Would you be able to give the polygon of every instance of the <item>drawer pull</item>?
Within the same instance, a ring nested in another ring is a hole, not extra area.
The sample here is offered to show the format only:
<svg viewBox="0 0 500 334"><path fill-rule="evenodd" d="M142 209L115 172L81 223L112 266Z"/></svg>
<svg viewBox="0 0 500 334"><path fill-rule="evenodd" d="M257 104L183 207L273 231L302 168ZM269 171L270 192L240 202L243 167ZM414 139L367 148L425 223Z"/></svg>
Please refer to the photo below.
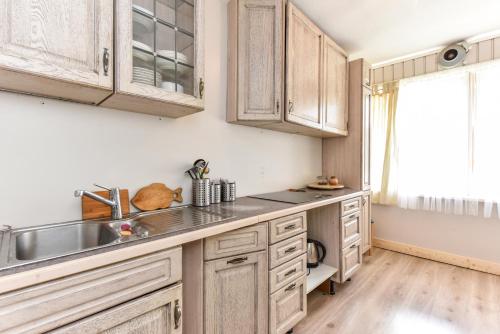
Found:
<svg viewBox="0 0 500 334"><path fill-rule="evenodd" d="M352 249L353 249L357 247L357 246L358 245L354 244L349 247Z"/></svg>
<svg viewBox="0 0 500 334"><path fill-rule="evenodd" d="M298 247L295 246L291 247L285 250L284 253L286 254L294 252L297 248Z"/></svg>
<svg viewBox="0 0 500 334"><path fill-rule="evenodd" d="M292 284L285 289L285 292L291 291L295 289L296 288L296 284L294 283Z"/></svg>
<svg viewBox="0 0 500 334"><path fill-rule="evenodd" d="M347 218L352 219L353 219L357 216L354 214L351 215Z"/></svg>
<svg viewBox="0 0 500 334"><path fill-rule="evenodd" d="M288 272L284 274L285 277L289 276L297 272L297 269L295 268L288 271Z"/></svg>
<svg viewBox="0 0 500 334"><path fill-rule="evenodd" d="M354 204L350 204L352 205L348 205L347 208L348 210L353 209L357 206Z"/></svg>
<svg viewBox="0 0 500 334"><path fill-rule="evenodd" d="M177 300L175 301L174 312L174 329L178 329L180 326L180 322L182 314L181 308L179 304L179 300Z"/></svg>
<svg viewBox="0 0 500 334"><path fill-rule="evenodd" d="M287 230L291 230L295 228L297 226L294 224L292 224L287 226L283 229Z"/></svg>
<svg viewBox="0 0 500 334"><path fill-rule="evenodd" d="M227 264L239 264L244 262L248 260L248 257L241 257L237 258L227 261Z"/></svg>

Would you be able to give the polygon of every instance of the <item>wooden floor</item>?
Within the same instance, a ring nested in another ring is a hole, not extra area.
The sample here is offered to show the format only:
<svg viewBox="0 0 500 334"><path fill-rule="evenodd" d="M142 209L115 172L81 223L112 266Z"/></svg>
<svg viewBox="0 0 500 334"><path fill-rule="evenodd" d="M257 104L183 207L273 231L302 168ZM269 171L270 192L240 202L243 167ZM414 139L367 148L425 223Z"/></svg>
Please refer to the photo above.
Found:
<svg viewBox="0 0 500 334"><path fill-rule="evenodd" d="M294 328L294 334L312 333L371 334L379 333L388 334L425 334L472 333L491 334L500 333L500 276L496 276L380 249L374 249L372 256L364 256L361 270L353 276L352 281L338 287L336 295L330 296L314 290L308 297L308 316Z"/></svg>

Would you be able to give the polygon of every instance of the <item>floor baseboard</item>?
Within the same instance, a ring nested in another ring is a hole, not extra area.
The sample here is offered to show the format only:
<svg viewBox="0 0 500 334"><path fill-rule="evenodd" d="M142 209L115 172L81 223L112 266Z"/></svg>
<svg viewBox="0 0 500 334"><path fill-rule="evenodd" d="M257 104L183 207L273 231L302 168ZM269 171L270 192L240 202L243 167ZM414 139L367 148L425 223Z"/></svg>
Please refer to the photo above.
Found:
<svg viewBox="0 0 500 334"><path fill-rule="evenodd" d="M500 275L500 263L493 262L475 258L467 257L441 251L393 241L375 238L372 241L374 247L376 247L401 253L423 258L435 261L475 270L496 275Z"/></svg>

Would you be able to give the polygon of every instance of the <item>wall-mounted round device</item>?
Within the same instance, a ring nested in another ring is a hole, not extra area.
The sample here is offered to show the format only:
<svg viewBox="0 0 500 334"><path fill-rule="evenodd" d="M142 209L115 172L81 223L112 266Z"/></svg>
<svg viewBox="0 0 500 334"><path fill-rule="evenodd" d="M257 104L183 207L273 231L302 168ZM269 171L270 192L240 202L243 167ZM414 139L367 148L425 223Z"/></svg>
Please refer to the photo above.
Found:
<svg viewBox="0 0 500 334"><path fill-rule="evenodd" d="M466 57L469 50L468 44L464 42L459 44L453 44L448 46L441 51L438 57L438 63L441 68L451 68L456 67L462 65Z"/></svg>

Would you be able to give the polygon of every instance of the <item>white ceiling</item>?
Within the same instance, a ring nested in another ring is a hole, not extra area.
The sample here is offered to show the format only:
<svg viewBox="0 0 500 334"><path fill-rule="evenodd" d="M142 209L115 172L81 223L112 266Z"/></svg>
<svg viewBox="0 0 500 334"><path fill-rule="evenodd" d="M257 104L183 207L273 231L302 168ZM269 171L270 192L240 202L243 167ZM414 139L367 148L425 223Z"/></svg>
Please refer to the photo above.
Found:
<svg viewBox="0 0 500 334"><path fill-rule="evenodd" d="M326 32L349 53L352 59L363 57L372 63L376 63L398 57L444 45L480 34L486 33L500 29L500 0L291 0L319 25Z"/></svg>

